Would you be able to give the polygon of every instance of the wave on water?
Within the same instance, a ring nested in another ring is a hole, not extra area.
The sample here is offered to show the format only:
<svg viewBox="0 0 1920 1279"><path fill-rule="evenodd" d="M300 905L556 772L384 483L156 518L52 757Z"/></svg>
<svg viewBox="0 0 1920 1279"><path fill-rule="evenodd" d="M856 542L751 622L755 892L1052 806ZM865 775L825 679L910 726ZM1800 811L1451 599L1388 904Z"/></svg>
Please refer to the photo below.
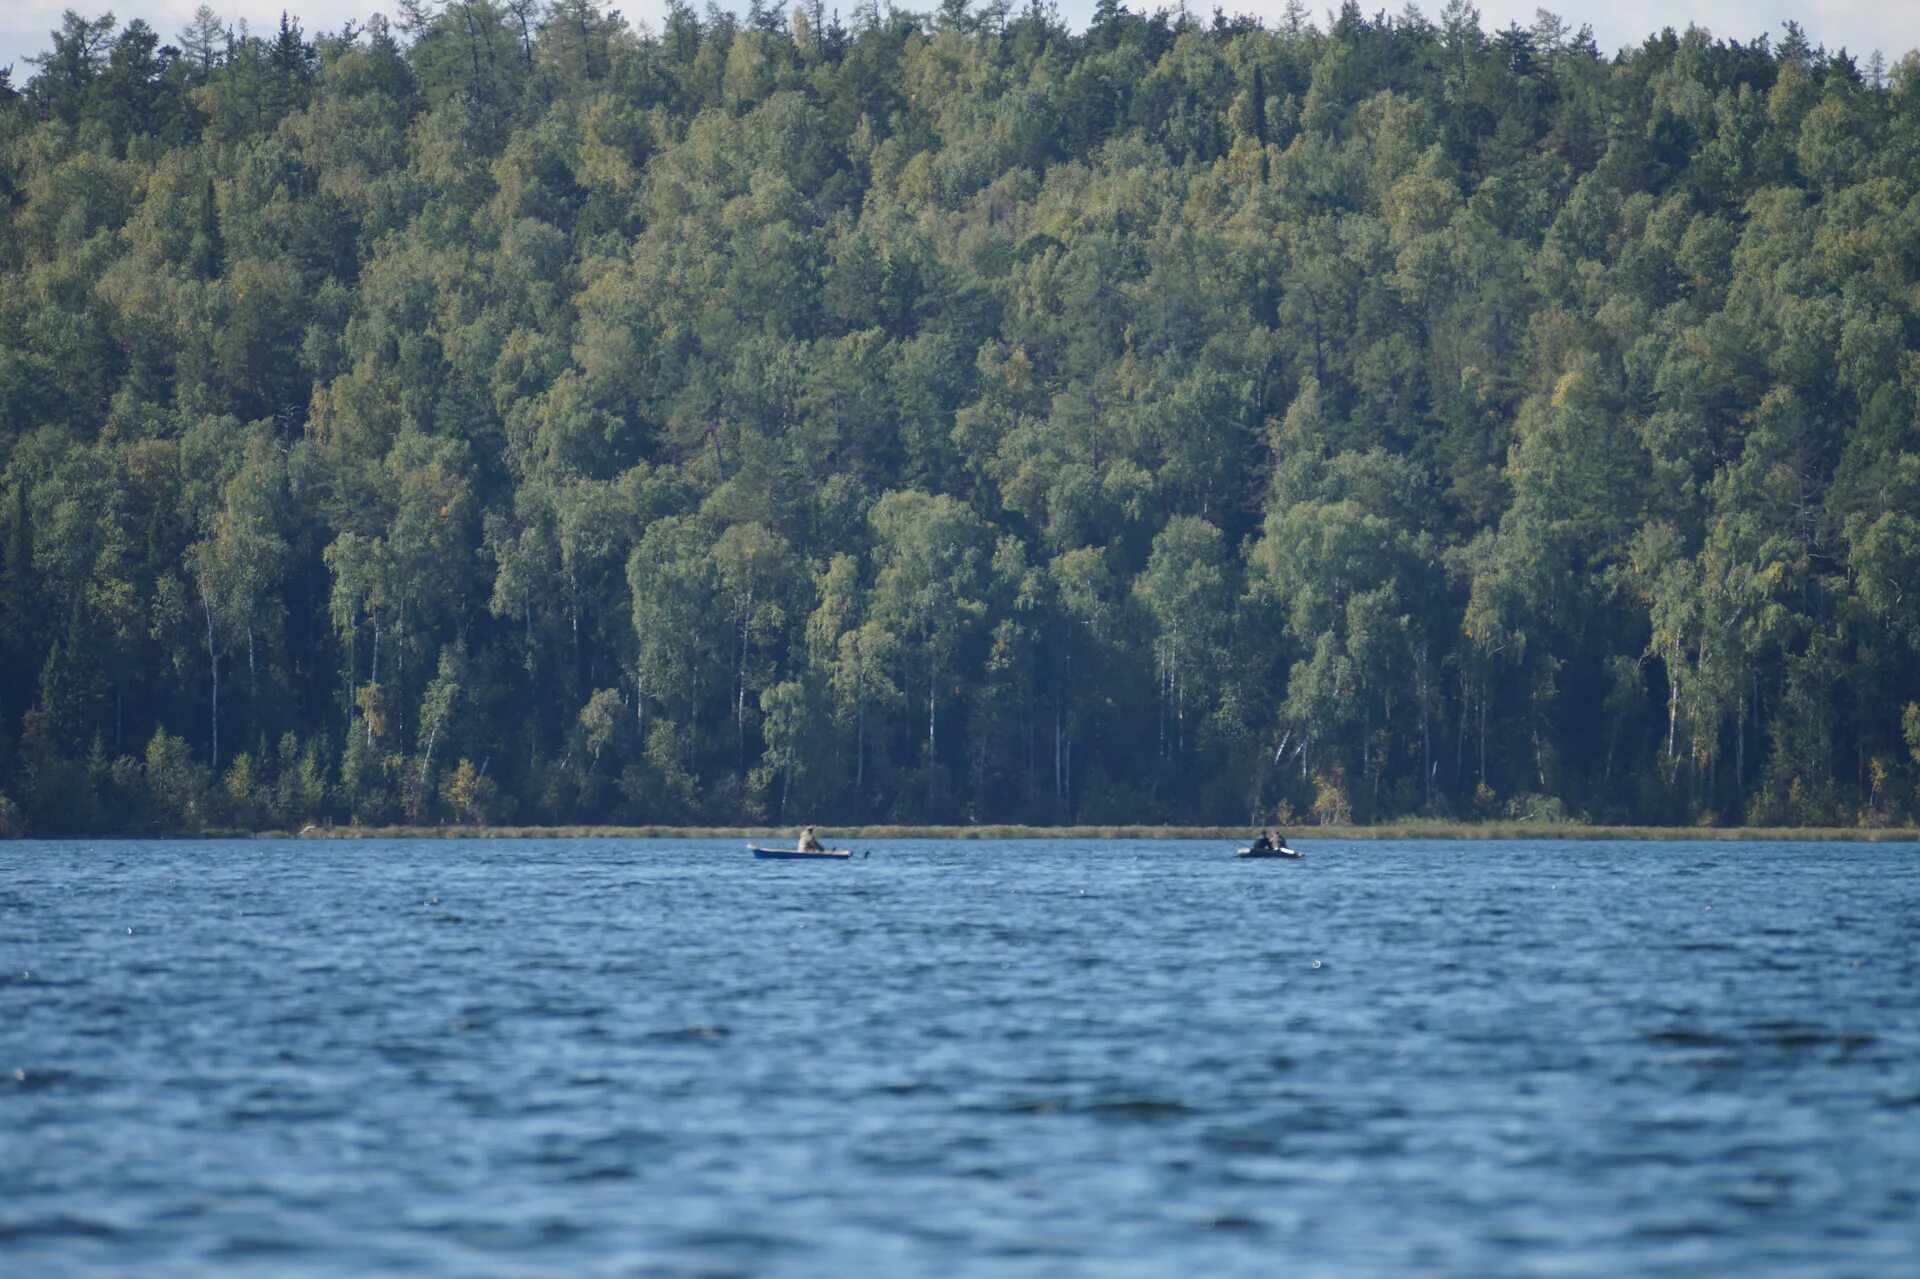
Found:
<svg viewBox="0 0 1920 1279"><path fill-rule="evenodd" d="M1212 846L1143 843L1111 856L1097 846L876 841L860 877L766 874L731 842L548 841L527 847L365 840L311 850L187 840L130 846L116 864L57 845L0 848L7 907L0 965L0 1273L24 1275L262 1273L294 1279L705 1276L943 1279L952 1276L1271 1279L1277 1268L1324 1275L1790 1273L1908 1279L1920 1151L1909 1135L1920 1100L1920 887L1907 850L1876 846L1811 860L1792 848L1529 844L1386 845L1315 859L1306 873L1257 877Z"/></svg>

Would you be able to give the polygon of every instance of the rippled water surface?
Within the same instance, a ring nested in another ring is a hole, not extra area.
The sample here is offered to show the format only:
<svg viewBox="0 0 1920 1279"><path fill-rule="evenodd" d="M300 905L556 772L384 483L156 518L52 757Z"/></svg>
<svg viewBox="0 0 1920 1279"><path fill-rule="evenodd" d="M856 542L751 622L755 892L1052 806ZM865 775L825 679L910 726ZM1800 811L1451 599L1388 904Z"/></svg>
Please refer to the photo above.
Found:
<svg viewBox="0 0 1920 1279"><path fill-rule="evenodd" d="M1910 846L1309 842L1304 863L1236 861L1225 844L890 842L847 864L753 862L734 841L0 843L0 1271L19 1275L852 1276L1699 1275L1913 1276L1920 1250L1920 853Z"/></svg>

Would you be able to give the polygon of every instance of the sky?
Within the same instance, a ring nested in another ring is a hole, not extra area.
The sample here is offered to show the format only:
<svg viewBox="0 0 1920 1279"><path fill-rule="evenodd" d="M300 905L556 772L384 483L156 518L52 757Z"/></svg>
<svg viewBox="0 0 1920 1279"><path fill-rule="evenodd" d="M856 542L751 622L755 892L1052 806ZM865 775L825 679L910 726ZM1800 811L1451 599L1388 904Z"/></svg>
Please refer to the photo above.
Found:
<svg viewBox="0 0 1920 1279"><path fill-rule="evenodd" d="M1701 25L1721 37L1745 41L1765 33L1777 39L1784 21L1797 19L1813 43L1865 56L1877 48L1891 61L1920 45L1920 4L1909 0L1563 0L1546 6L1574 26L1591 24L1601 50L1610 53L1666 26ZM0 67L13 63L16 86L32 74L25 57L45 50L63 9L73 6L89 17L110 10L123 22L142 17L161 34L163 42L171 42L201 0L81 0L0 0ZM396 6L377 0L209 0L216 12L231 20L245 18L256 31L272 31L284 7L309 30L331 29ZM1540 0L1477 0L1483 27L1491 31L1515 21L1530 27ZM663 0L606 0L633 21L658 25ZM1220 5L1230 13L1248 13L1273 21L1284 8L1285 0L1226 0ZM1071 25L1083 26L1095 0L1059 0L1062 12ZM1400 12L1406 0L1362 0L1362 10ZM933 10L938 0L906 0L898 8ZM1188 0L1192 10L1209 13L1218 0ZM1338 0L1308 0L1315 13L1337 6ZM1446 0L1430 0L1420 7L1433 19ZM1138 11L1158 7L1154 0L1135 0L1127 6ZM854 0L843 0L838 8L850 13ZM728 6L744 11L744 1Z"/></svg>

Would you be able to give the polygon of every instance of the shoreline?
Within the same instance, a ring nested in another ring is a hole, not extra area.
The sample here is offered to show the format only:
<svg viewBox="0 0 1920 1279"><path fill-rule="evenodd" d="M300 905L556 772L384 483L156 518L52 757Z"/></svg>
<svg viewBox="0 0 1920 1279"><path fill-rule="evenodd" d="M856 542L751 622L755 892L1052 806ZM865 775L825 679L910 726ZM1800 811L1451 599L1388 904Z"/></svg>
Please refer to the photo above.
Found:
<svg viewBox="0 0 1920 1279"><path fill-rule="evenodd" d="M1325 841L1483 840L1808 842L1920 843L1920 829L1833 827L1682 827L1507 823L1422 823L1363 826L1289 827L1286 833L1295 843ZM201 837L334 839L561 839L594 838L655 839L793 839L793 828L758 826L484 826L307 827L299 832L205 832ZM1006 824L958 825L864 825L834 826L815 823L823 835L842 840L929 839L970 840L1156 840L1243 841L1251 837L1251 827L1127 825L1037 826Z"/></svg>

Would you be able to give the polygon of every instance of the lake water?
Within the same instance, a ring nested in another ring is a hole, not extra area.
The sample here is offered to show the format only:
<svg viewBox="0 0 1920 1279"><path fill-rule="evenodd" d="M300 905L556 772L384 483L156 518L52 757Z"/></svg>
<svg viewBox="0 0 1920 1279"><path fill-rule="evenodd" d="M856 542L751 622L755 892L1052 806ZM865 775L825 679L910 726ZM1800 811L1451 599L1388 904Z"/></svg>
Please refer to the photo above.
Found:
<svg viewBox="0 0 1920 1279"><path fill-rule="evenodd" d="M1236 861L1223 842L873 842L870 858L836 865L752 861L737 841L0 843L0 1272L24 1276L926 1276L1625 1275L1912 1276L1920 1262L1920 849L1816 844L1344 843L1306 840L1304 863Z"/></svg>

